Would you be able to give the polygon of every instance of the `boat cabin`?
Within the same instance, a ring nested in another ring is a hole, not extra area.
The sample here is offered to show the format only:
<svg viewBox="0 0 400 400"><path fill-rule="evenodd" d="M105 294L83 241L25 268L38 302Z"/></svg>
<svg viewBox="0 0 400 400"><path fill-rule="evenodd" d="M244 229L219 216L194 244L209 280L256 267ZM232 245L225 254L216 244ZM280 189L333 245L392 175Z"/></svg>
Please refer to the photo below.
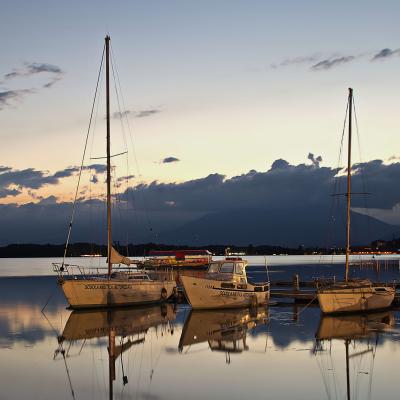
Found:
<svg viewBox="0 0 400 400"><path fill-rule="evenodd" d="M247 261L243 260L240 258L227 258L220 261L215 261L211 262L208 269L207 274L212 276L213 279L220 280L227 280L244 284L247 284L247 279L246 268L248 264Z"/></svg>

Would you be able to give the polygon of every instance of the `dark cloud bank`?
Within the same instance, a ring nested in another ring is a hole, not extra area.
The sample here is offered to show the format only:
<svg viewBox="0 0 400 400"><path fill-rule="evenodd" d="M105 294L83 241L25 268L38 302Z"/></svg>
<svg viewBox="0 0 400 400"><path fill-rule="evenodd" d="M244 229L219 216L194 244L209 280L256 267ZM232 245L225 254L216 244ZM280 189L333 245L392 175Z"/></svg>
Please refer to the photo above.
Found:
<svg viewBox="0 0 400 400"><path fill-rule="evenodd" d="M344 205L344 198L330 196L335 190L345 192L345 179L336 177L338 170L319 166L321 159L310 154L311 165L302 164L294 166L282 159L276 160L267 172L251 171L245 174L227 179L223 175L213 174L201 179L169 184L154 182L148 185L139 185L129 189L122 194L120 200L128 200L128 212L124 211L126 205L121 205L121 212L115 211L114 236L122 241L138 242L153 241L168 243L197 245L223 243L240 244L264 244L294 246L302 245L311 246L318 245L325 246L344 244L344 218L343 207L337 212L331 212L332 201L339 201ZM71 209L71 203L55 203L54 198L44 199L39 204L12 205L0 205L0 243L30 242L39 243L60 243L64 242ZM378 209L390 209L400 202L400 163L385 165L380 159L356 165L353 181L353 192L364 191L360 171L362 170L368 186L368 207ZM105 209L103 201L93 200L79 203L72 241L104 242ZM363 244L378 238L389 238L400 231L398 226L386 224L368 216L353 212L353 235L355 243ZM354 196L353 207L365 207L364 196ZM26 186L37 187L37 181L23 177ZM57 179L59 172L46 179Z"/></svg>

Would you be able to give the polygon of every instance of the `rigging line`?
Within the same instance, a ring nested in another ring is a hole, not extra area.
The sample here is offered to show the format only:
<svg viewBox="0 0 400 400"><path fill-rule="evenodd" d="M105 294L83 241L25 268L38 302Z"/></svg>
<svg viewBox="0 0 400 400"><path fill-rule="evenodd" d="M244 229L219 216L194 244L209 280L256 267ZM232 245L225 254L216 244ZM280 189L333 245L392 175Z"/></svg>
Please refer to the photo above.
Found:
<svg viewBox="0 0 400 400"><path fill-rule="evenodd" d="M75 400L75 395L69 371L65 355L65 351L62 351L62 354L66 370L68 379L71 392L72 398Z"/></svg>
<svg viewBox="0 0 400 400"><path fill-rule="evenodd" d="M123 221L121 209L121 201L120 194L118 190L117 181L116 170L116 166L114 166L112 170L113 176L113 185L115 202L113 204L114 210L116 209L118 213L119 219L118 221L117 219L117 229L119 236L117 237L122 237L123 225L122 221ZM120 249L117 250L120 251Z"/></svg>
<svg viewBox="0 0 400 400"><path fill-rule="evenodd" d="M140 170L137 156L133 140L133 136L129 121L128 114L124 112L124 115L126 122L129 134L130 144L131 142L132 151L139 177L142 178L142 175ZM124 98L120 81L117 67L116 62L114 55L112 46L110 47L111 53L111 59L114 60L115 67L115 71L118 85L121 96L121 100L124 110L127 110L126 107ZM147 221L148 226L150 231L154 236L156 240L157 236L153 230L152 224L149 215L148 210L146 206L146 195L143 190L144 204L144 209Z"/></svg>
<svg viewBox="0 0 400 400"><path fill-rule="evenodd" d="M126 158L126 162L127 172L125 177L126 189L125 187L126 198L125 202L126 208L125 206L126 217L128 220L129 212L129 201L128 196L129 196L128 192L129 188L129 179L130 175L129 166L129 159L128 154ZM128 229L126 229L126 253L128 258L130 256L129 251L129 236Z"/></svg>
<svg viewBox="0 0 400 400"><path fill-rule="evenodd" d="M78 183L76 189L72 210L71 220L69 224L67 238L64 251L62 266L64 266L72 228L72 226L74 219L79 188L80 183L82 174L84 161L87 147L90 130L92 122L92 119L96 101L99 84L102 69L103 65L105 50L105 46L104 44L101 60L100 66L97 79L96 88L90 115L89 123L87 131L82 159L80 168L79 172Z"/></svg>
<svg viewBox="0 0 400 400"><path fill-rule="evenodd" d="M349 98L347 101L344 120L343 123L339 152L337 167L338 174L341 169L341 163L343 148L343 144L346 127L347 117L348 119L349 105ZM334 213L334 210L339 208L339 204L340 200L333 198L330 205L329 219L333 221L328 225L332 227L336 220ZM335 176L333 180L333 193L340 192L340 185L341 181L340 176ZM325 241L329 243L329 242L333 240L333 236L334 236L332 228L328 228L325 234ZM333 262L333 257L332 260Z"/></svg>
<svg viewBox="0 0 400 400"><path fill-rule="evenodd" d="M115 74L115 70L113 56L111 58L111 68L114 82L114 86L116 95L117 103L119 112L118 113L121 126L122 135L123 137L126 150L128 151L128 147L126 138L125 129L122 120L122 114L123 116L121 109L119 95L117 88L117 84Z"/></svg>
<svg viewBox="0 0 400 400"><path fill-rule="evenodd" d="M119 116L123 138L127 155L126 160L126 168L127 166L126 175L126 187L127 199L126 216L128 216L128 185L129 181L128 181L130 174L129 163L128 150L128 145L126 136L125 129L122 119L123 114L121 109L120 98L117 86L117 82L115 74L116 70L115 62L113 52L111 55L111 64L113 77L114 81L114 85L116 96L119 113ZM126 234L127 256L129 256L128 245L128 229L126 229Z"/></svg>
<svg viewBox="0 0 400 400"><path fill-rule="evenodd" d="M361 144L359 132L358 120L356 112L355 102L353 96L353 106L355 121L357 138L359 153L360 160L360 164L363 165L363 160L361 150ZM361 170L361 176L362 188L363 192L366 192L366 188L368 183L366 174L363 173L364 167L362 167ZM369 212L367 206L368 208L367 196L363 196L364 204L364 209L365 213L369 218ZM368 219L367 222L367 228L368 234L371 230L370 225L370 219Z"/></svg>
<svg viewBox="0 0 400 400"><path fill-rule="evenodd" d="M58 337L60 336L58 331L55 329L53 325L48 318L44 311L44 307L41 311L42 314L44 318L45 318L49 325L56 335Z"/></svg>
<svg viewBox="0 0 400 400"><path fill-rule="evenodd" d="M137 381L136 395L136 399L138 398L139 394L140 384L142 364L143 362L143 358L144 346L145 342L143 342L141 348L141 354L140 358L139 371Z"/></svg>
<svg viewBox="0 0 400 400"><path fill-rule="evenodd" d="M93 155L94 141L96 133L100 101L97 101L92 131L90 148L89 149L89 156L90 160ZM94 219L95 221L94 215L95 207L93 203L92 193L91 188L92 190L91 177L89 180L89 191L90 189L89 196L89 226L92 227L94 226ZM92 233L91 237L92 241L92 253L94 253L95 235L95 229L91 229ZM102 85L103 81L100 79L98 92L101 94L102 92ZM96 176L96 170L93 176ZM100 258L98 261L100 262ZM100 95L99 98L100 100Z"/></svg>
<svg viewBox="0 0 400 400"><path fill-rule="evenodd" d="M44 316L44 311L48 304L50 300L53 296L55 292L56 289L58 289L58 285L56 285L51 292L44 306L42 307L41 312Z"/></svg>

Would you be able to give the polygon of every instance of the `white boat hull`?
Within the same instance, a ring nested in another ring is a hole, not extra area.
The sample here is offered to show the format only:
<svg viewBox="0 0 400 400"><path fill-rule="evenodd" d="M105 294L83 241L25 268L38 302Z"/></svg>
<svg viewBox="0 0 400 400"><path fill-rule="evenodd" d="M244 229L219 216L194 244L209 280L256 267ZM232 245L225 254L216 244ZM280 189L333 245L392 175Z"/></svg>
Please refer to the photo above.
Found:
<svg viewBox="0 0 400 400"><path fill-rule="evenodd" d="M328 288L320 290L317 295L320 307L323 313L361 312L365 312L389 308L394 299L395 293L395 289L390 287L370 287L333 288Z"/></svg>
<svg viewBox="0 0 400 400"><path fill-rule="evenodd" d="M72 279L59 282L68 301L72 308L108 307L162 302L171 296L176 285L174 281L138 281L113 279L109 280L87 279Z"/></svg>
<svg viewBox="0 0 400 400"><path fill-rule="evenodd" d="M240 289L234 284L235 288L221 288L222 281L195 277L191 276L181 276L181 278L186 296L188 301L194 309L236 308L267 304L269 299L269 285L261 286L254 286L248 283L246 289ZM262 288L262 291L255 291L255 287Z"/></svg>

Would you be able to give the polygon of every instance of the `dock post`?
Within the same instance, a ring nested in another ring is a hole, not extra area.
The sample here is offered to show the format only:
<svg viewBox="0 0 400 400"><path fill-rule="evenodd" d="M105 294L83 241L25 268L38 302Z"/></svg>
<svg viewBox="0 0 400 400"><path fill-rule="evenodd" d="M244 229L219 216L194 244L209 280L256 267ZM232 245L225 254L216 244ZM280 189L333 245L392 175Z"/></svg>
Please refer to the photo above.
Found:
<svg viewBox="0 0 400 400"><path fill-rule="evenodd" d="M293 283L294 289L295 291L299 291L299 276L298 274L294 274L293 277Z"/></svg>

